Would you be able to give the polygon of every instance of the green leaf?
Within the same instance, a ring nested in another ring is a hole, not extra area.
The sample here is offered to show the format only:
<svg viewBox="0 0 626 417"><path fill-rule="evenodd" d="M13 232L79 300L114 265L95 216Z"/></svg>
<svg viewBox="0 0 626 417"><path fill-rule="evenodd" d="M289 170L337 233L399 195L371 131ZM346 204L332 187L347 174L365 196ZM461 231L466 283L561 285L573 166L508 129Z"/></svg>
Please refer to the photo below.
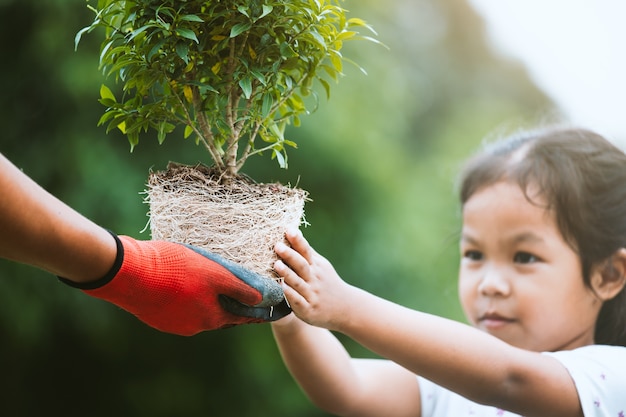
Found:
<svg viewBox="0 0 626 417"><path fill-rule="evenodd" d="M189 29L183 28L177 28L176 30L175 28L175 33L179 36L193 41L197 43L199 43L199 42L195 33L195 32Z"/></svg>
<svg viewBox="0 0 626 417"><path fill-rule="evenodd" d="M159 144L162 144L167 134L172 132L175 128L175 125L171 124L166 121L161 121L158 125L158 140ZM144 131L147 130L147 126L144 130Z"/></svg>
<svg viewBox="0 0 626 417"><path fill-rule="evenodd" d="M375 35L379 35L378 34L374 29L373 27L368 24L363 20L359 18L351 18L347 20L347 22L348 26L352 27L356 26L365 28Z"/></svg>
<svg viewBox="0 0 626 417"><path fill-rule="evenodd" d="M259 18L260 19L272 12L273 8L273 6L271 5L265 5L265 3L262 7L263 11Z"/></svg>
<svg viewBox="0 0 626 417"><path fill-rule="evenodd" d="M249 78L244 78L239 81L239 85L241 88L246 99L250 98L252 94L252 90L251 79Z"/></svg>
<svg viewBox="0 0 626 417"><path fill-rule="evenodd" d="M130 34L128 39L129 41L133 39L137 36L145 31L151 27L155 26L153 25L146 25L144 26L139 28L135 30Z"/></svg>
<svg viewBox="0 0 626 417"><path fill-rule="evenodd" d="M157 13L158 15L162 14L170 18L170 19L174 19L174 13L173 9L169 8L170 7L165 7L165 4L163 4L157 7ZM162 19L158 19L161 20L162 22Z"/></svg>
<svg viewBox="0 0 626 417"><path fill-rule="evenodd" d="M238 6L237 10L242 14L249 18L250 17L248 13L248 7L241 5L242 6Z"/></svg>
<svg viewBox="0 0 626 417"><path fill-rule="evenodd" d="M185 128L184 133L184 139L187 139L194 131L193 127L189 125L188 124Z"/></svg>
<svg viewBox="0 0 626 417"><path fill-rule="evenodd" d="M271 94L264 94L263 99L261 113L263 118L267 117L270 113L274 102L273 98Z"/></svg>
<svg viewBox="0 0 626 417"><path fill-rule="evenodd" d="M337 82L338 80L338 74L337 70L333 67L328 65L322 65L322 67L325 71L333 80Z"/></svg>
<svg viewBox="0 0 626 417"><path fill-rule="evenodd" d="M115 112L115 117L109 122L107 126L106 131L107 134L114 129L118 129L123 132L121 133L126 133L126 123L125 121L127 117L119 112Z"/></svg>
<svg viewBox="0 0 626 417"><path fill-rule="evenodd" d="M251 27L251 23L249 22L243 22L245 23L241 23L237 24L231 28L230 34L230 38L233 38L246 31L250 29Z"/></svg>
<svg viewBox="0 0 626 417"><path fill-rule="evenodd" d="M92 30L92 26L91 26L81 29L75 36L75 40L74 42L75 46L75 50L77 50L78 46L79 43L83 34L88 32Z"/></svg>
<svg viewBox="0 0 626 417"><path fill-rule="evenodd" d="M329 83L325 80L321 78L318 78L319 81L322 85L325 90L327 99L330 99L330 87Z"/></svg>
<svg viewBox="0 0 626 417"><path fill-rule="evenodd" d="M294 58L298 56L298 55L294 50L288 43L284 42L280 44L280 52L283 57L288 58Z"/></svg>
<svg viewBox="0 0 626 417"><path fill-rule="evenodd" d="M356 32L352 31L344 31L337 36L336 40L342 40L340 41L347 40L348 40L352 38L356 35Z"/></svg>
<svg viewBox="0 0 626 417"><path fill-rule="evenodd" d="M149 62L160 50L163 45L166 41L167 39L163 38L165 39L162 39L153 46L150 51L146 57L146 58Z"/></svg>
<svg viewBox="0 0 626 417"><path fill-rule="evenodd" d="M343 67L342 58L341 54L337 51L333 50L334 51L330 51L331 53L330 58L333 66L337 72L342 73Z"/></svg>
<svg viewBox="0 0 626 417"><path fill-rule="evenodd" d="M189 49L189 45L185 42L178 42L175 47L177 55L186 63L190 62L189 61L189 55L188 57Z"/></svg>
<svg viewBox="0 0 626 417"><path fill-rule="evenodd" d="M117 102L115 97L111 90L106 86L107 85L102 84L100 90L100 95L102 99L109 99L113 101L113 104Z"/></svg>
<svg viewBox="0 0 626 417"><path fill-rule="evenodd" d="M357 39L361 39L372 42L381 46L388 50L390 50L390 48L389 46L374 38L369 36L362 36L354 38Z"/></svg>
<svg viewBox="0 0 626 417"><path fill-rule="evenodd" d="M194 81L190 81L185 84L187 84L197 86L200 90L201 93L204 94L209 91L214 93L218 93L219 95L219 91L217 90L212 86L208 84L198 82Z"/></svg>
<svg viewBox="0 0 626 417"><path fill-rule="evenodd" d="M101 105L108 107L113 107L116 103L115 101L109 98L104 98L98 100Z"/></svg>
<svg viewBox="0 0 626 417"><path fill-rule="evenodd" d="M98 122L96 126L100 126L107 122L110 119L116 115L116 112L112 111L106 111L101 117Z"/></svg>
<svg viewBox="0 0 626 417"><path fill-rule="evenodd" d="M255 70L251 70L250 72L261 84L266 85L266 79L264 75L260 72Z"/></svg>
<svg viewBox="0 0 626 417"><path fill-rule="evenodd" d="M165 127L165 123L163 122L159 124L157 139L159 144L161 144L164 142L166 135Z"/></svg>
<svg viewBox="0 0 626 417"><path fill-rule="evenodd" d="M310 33L311 36L323 51L327 49L327 46L324 39L322 35L315 31L314 31Z"/></svg>
<svg viewBox="0 0 626 417"><path fill-rule="evenodd" d="M285 84L288 90L291 90L293 87L293 80L291 76L287 75L286 75L284 80L285 82Z"/></svg>
<svg viewBox="0 0 626 417"><path fill-rule="evenodd" d="M139 132L137 131L131 133L130 134L129 132L127 136L131 147L130 152L132 153L134 149L134 147L138 144L139 140Z"/></svg>
<svg viewBox="0 0 626 417"><path fill-rule="evenodd" d="M355 18L357 17L348 19L348 24L352 25L350 26L355 26L368 27L368 26L364 20L359 18Z"/></svg>
<svg viewBox="0 0 626 417"><path fill-rule="evenodd" d="M198 16L194 14L187 14L189 15L184 15L180 17L180 20L192 22L197 22L202 23L205 21Z"/></svg>
<svg viewBox="0 0 626 417"><path fill-rule="evenodd" d="M101 65L102 65L109 51L110 47L114 44L115 40L111 40L103 47L102 47L100 55L100 61Z"/></svg>
<svg viewBox="0 0 626 417"><path fill-rule="evenodd" d="M272 124L270 127L270 131L272 135L282 141L284 140L284 133L279 127L276 123L272 123Z"/></svg>
<svg viewBox="0 0 626 417"><path fill-rule="evenodd" d="M286 159L283 154L279 151L273 150L272 158L276 158L278 163L281 168L286 169L287 167L287 163Z"/></svg>

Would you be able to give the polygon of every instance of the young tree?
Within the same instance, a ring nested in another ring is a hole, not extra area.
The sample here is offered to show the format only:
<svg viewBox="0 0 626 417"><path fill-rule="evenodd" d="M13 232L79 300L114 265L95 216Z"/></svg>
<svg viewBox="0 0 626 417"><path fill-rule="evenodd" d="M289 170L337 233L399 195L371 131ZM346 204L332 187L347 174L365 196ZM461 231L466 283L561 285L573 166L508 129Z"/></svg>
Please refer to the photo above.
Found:
<svg viewBox="0 0 626 417"><path fill-rule="evenodd" d="M117 128L127 135L132 150L138 143L141 132L155 129L160 143L181 124L184 128L183 137L192 138L206 149L216 169L227 179L236 176L250 155L268 152L283 168L287 167L287 146L296 147L295 143L284 138L287 124L300 125L300 116L314 110L318 103L314 82L322 86L326 96L330 97L330 82L337 81L342 74L344 62L352 62L340 53L345 41L357 39L377 40L360 34L355 30L370 27L360 18L348 18L339 0L98 0L93 23L76 34L76 45L84 33L104 27L105 38L101 46L100 64L105 74L123 85L122 96L118 98L106 85L101 86L100 101L107 109L98 124L107 124L107 131Z"/></svg>

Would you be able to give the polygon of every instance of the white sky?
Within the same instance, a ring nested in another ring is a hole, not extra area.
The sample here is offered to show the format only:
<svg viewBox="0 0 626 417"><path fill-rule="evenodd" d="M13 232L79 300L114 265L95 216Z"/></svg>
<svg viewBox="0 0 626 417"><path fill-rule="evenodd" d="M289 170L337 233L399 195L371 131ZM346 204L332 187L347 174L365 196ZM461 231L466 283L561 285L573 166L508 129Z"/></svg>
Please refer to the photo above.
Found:
<svg viewBox="0 0 626 417"><path fill-rule="evenodd" d="M572 122L591 128L614 139L622 145L626 145L626 0L468 0L486 20L488 30L495 47L505 54L523 60L535 82L557 103Z"/></svg>

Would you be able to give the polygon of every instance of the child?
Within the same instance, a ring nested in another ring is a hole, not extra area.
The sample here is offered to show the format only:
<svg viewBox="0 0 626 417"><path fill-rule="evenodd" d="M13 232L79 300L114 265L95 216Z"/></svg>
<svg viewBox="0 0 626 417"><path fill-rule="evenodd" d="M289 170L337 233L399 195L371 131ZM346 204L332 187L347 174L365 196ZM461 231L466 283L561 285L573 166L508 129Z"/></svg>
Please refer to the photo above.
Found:
<svg viewBox="0 0 626 417"><path fill-rule="evenodd" d="M275 269L284 279L284 291L294 313L271 325L282 356L292 375L315 404L334 414L350 416L417 416L428 417L495 416L584 416L623 417L626 413L626 322L626 155L594 132L580 129L551 128L514 137L490 147L469 162L462 178L460 193L463 222L460 240L459 294L464 311L471 326L401 307L343 282L327 260L314 251L298 231L286 233L292 248L280 243L275 248L282 261L276 261ZM352 359L330 331L341 332L390 361Z"/></svg>

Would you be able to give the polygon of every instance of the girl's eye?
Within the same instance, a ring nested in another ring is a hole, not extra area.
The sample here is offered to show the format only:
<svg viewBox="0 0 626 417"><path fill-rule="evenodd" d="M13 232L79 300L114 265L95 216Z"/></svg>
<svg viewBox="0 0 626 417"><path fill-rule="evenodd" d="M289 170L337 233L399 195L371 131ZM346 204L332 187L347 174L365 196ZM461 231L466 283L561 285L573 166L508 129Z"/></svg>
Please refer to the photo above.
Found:
<svg viewBox="0 0 626 417"><path fill-rule="evenodd" d="M514 262L518 263L525 264L533 263L539 261L539 258L529 253L525 252L519 252L515 254L514 258Z"/></svg>
<svg viewBox="0 0 626 417"><path fill-rule="evenodd" d="M468 250L464 252L463 256L468 259L472 261L479 261L483 259L483 255L480 251L474 250Z"/></svg>

